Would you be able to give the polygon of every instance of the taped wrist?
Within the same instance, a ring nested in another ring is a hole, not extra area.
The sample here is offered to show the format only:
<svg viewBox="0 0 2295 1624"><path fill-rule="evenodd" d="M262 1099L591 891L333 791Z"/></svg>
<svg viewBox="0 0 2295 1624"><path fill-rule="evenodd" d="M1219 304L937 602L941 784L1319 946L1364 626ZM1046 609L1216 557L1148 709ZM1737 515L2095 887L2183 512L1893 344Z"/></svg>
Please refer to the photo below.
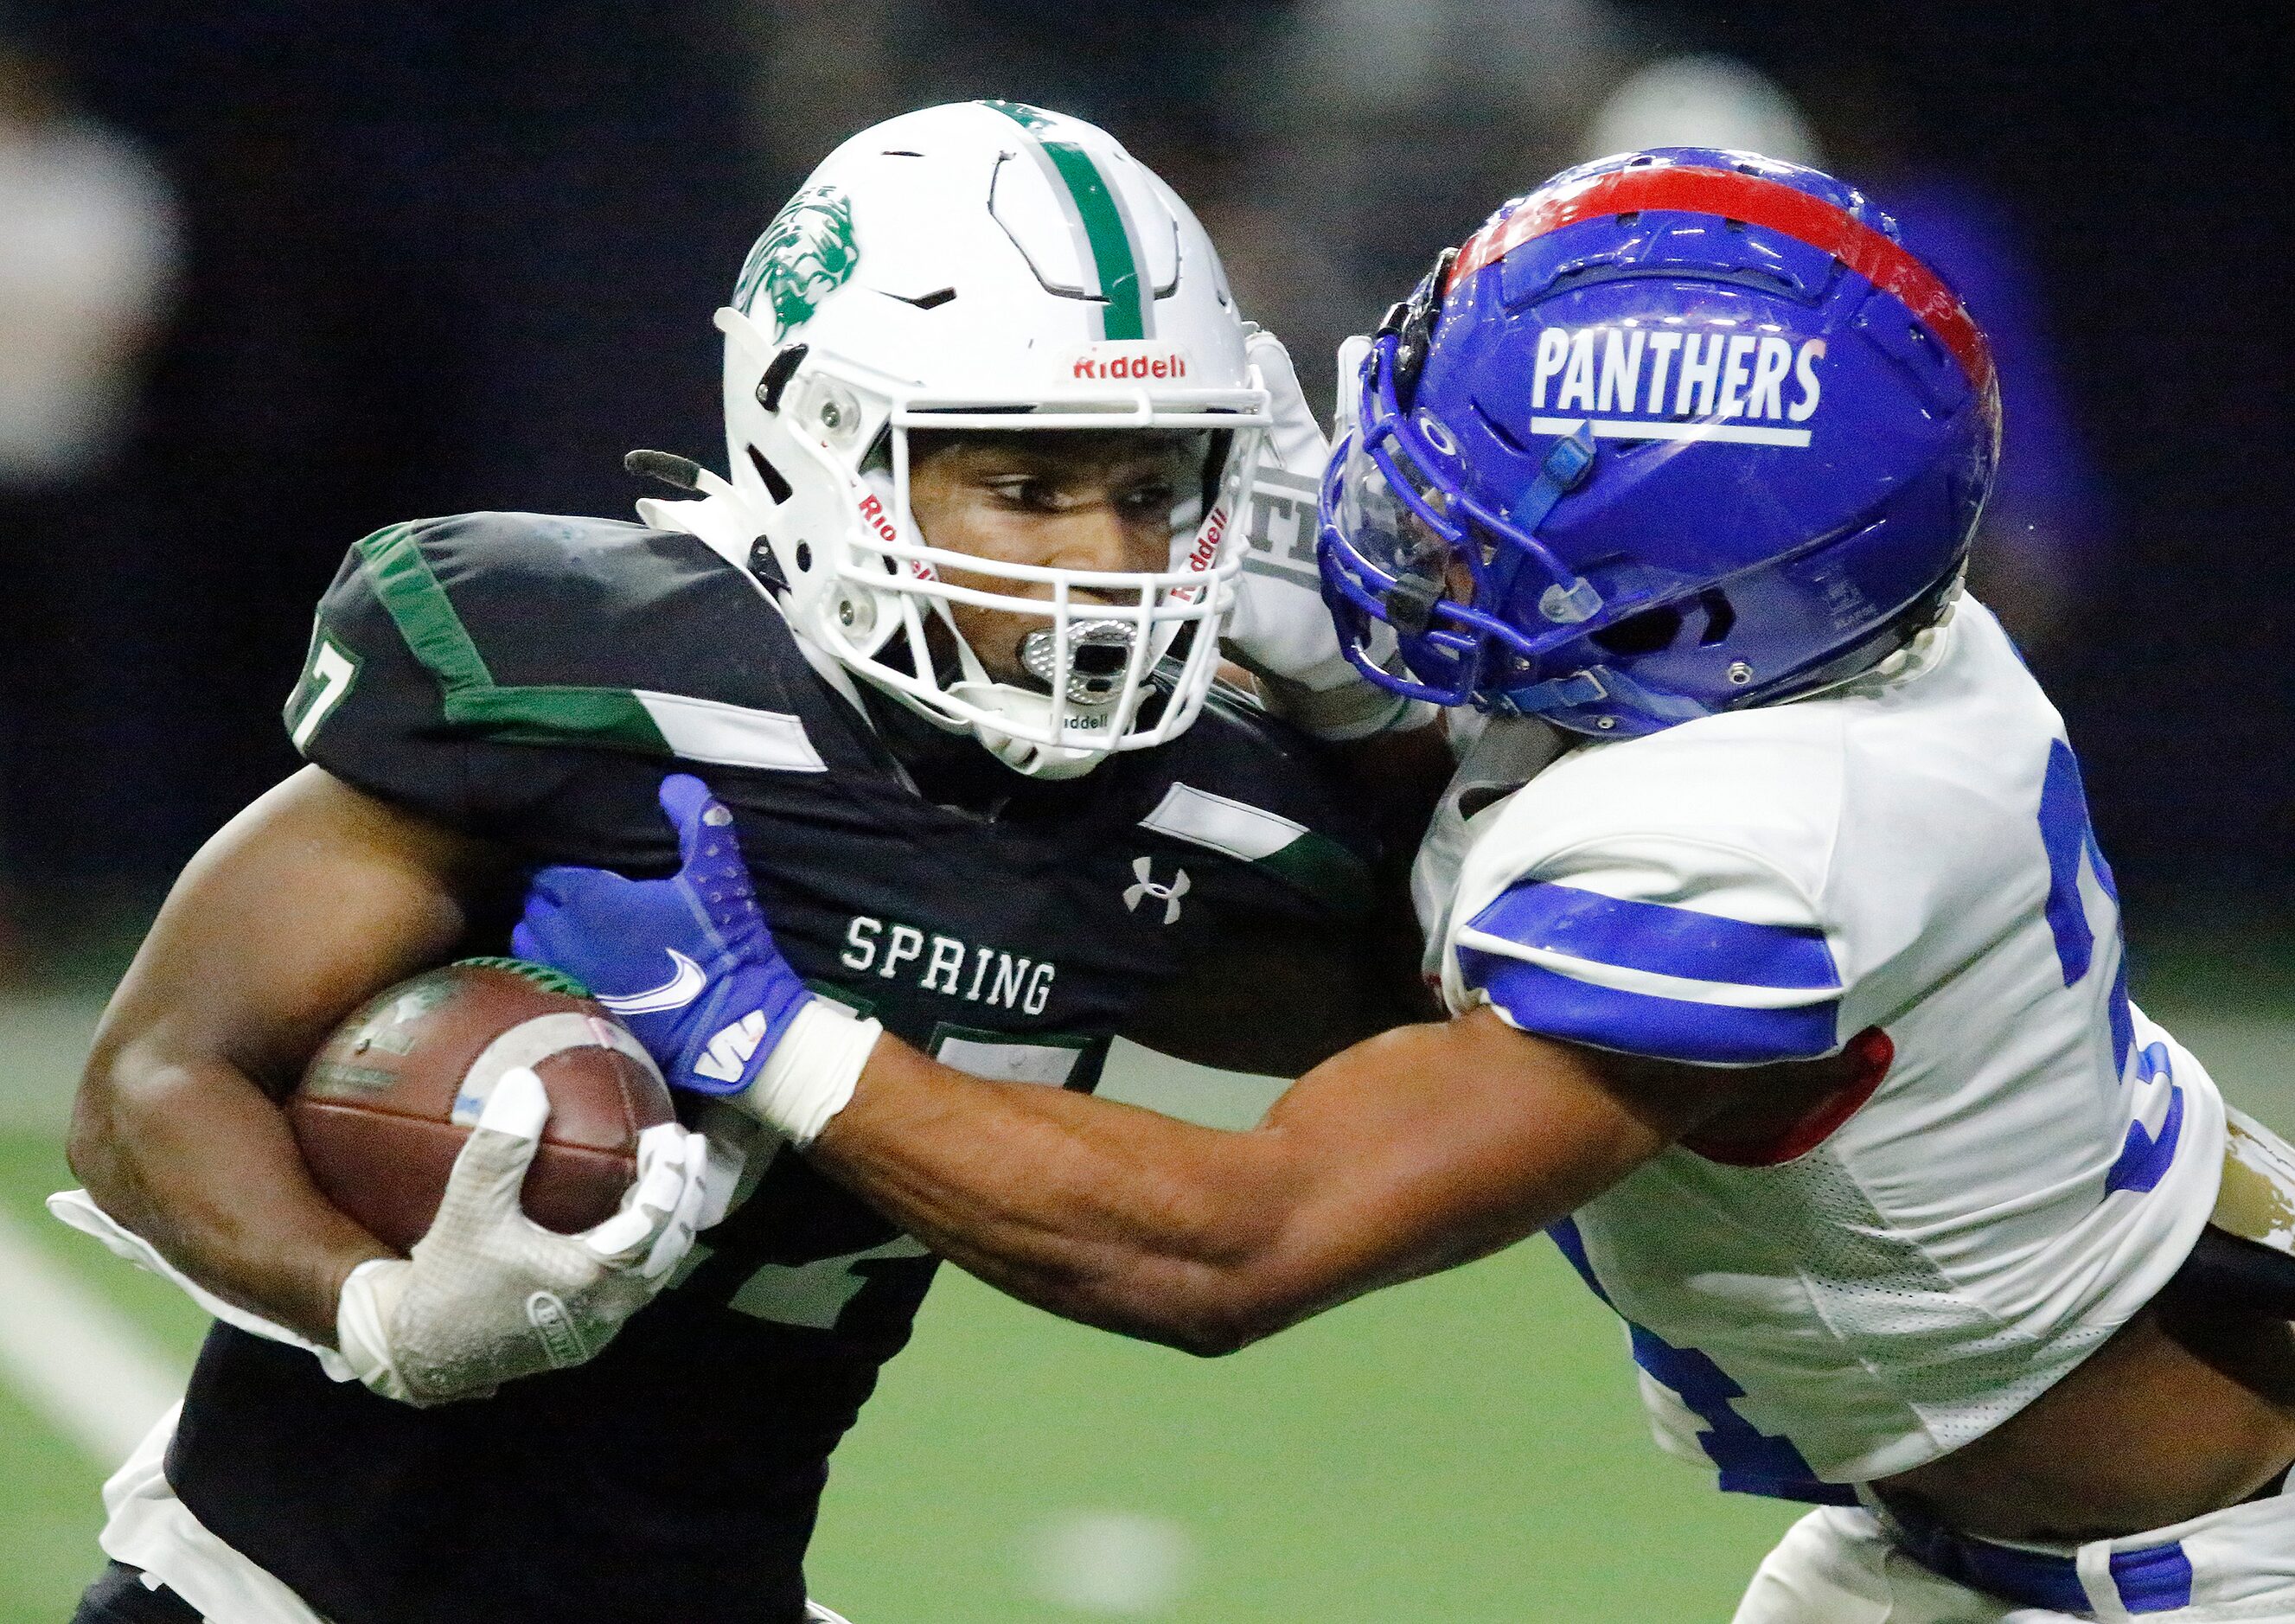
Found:
<svg viewBox="0 0 2295 1624"><path fill-rule="evenodd" d="M372 1259L356 1266L346 1278L338 1298L337 1349L358 1382L381 1395L405 1402L413 1401L391 1355L388 1330L412 1264L402 1259Z"/></svg>
<svg viewBox="0 0 2295 1624"><path fill-rule="evenodd" d="M755 1081L735 1101L746 1112L785 1135L800 1150L809 1146L830 1120L849 1101L882 1029L880 1022L860 1016L833 1000L816 997L795 1016L786 1034L769 1055Z"/></svg>

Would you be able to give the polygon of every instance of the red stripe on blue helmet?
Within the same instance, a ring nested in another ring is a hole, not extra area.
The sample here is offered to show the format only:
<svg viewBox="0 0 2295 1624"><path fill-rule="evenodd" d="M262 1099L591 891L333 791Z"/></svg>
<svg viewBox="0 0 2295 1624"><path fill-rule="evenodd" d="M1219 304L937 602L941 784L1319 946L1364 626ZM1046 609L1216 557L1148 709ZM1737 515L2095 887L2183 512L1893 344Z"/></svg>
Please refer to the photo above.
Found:
<svg viewBox="0 0 2295 1624"><path fill-rule="evenodd" d="M1778 233L1829 255L1905 305L1955 357L1980 396L1992 390L1995 370L1988 342L1958 298L1940 277L1899 243L1822 198L1761 175L1686 165L1651 165L1609 170L1579 184L1535 195L1515 210L1488 224L1463 245L1444 290L1504 257L1523 242L1589 219L1646 210L1688 212L1724 217Z"/></svg>

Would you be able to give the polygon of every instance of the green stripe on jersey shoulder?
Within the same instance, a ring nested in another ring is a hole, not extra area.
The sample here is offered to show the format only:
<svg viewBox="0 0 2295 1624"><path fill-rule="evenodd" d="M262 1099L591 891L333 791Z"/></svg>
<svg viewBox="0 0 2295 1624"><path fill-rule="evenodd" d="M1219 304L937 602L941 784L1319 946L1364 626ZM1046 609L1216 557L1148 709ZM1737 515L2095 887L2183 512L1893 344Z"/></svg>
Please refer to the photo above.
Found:
<svg viewBox="0 0 2295 1624"><path fill-rule="evenodd" d="M1352 918L1370 911L1373 902L1371 872L1368 866L1342 844L1311 830L1258 865L1292 887L1319 900L1337 913Z"/></svg>
<svg viewBox="0 0 2295 1624"><path fill-rule="evenodd" d="M501 743L578 744L712 763L781 771L826 771L796 715L649 690L604 687L499 685L414 537L412 525L398 525L376 533L357 544L368 580L412 656L439 684L446 722Z"/></svg>
<svg viewBox="0 0 2295 1624"><path fill-rule="evenodd" d="M1152 831L1223 853L1242 861L1344 915L1365 912L1371 904L1372 877L1368 865L1342 845L1286 816L1182 783L1175 783L1139 825Z"/></svg>
<svg viewBox="0 0 2295 1624"><path fill-rule="evenodd" d="M1103 339L1140 339L1148 337L1152 315L1130 231L1113 188L1087 151L1074 143L1058 139L1050 133L1057 127L1053 116L1036 107L994 99L982 103L1016 121L1033 137L1064 184L1091 253L1104 304L1101 318Z"/></svg>
<svg viewBox="0 0 2295 1624"><path fill-rule="evenodd" d="M493 677L421 550L411 524L400 524L377 532L357 543L369 582L416 659L433 673L450 694L461 689L493 687Z"/></svg>

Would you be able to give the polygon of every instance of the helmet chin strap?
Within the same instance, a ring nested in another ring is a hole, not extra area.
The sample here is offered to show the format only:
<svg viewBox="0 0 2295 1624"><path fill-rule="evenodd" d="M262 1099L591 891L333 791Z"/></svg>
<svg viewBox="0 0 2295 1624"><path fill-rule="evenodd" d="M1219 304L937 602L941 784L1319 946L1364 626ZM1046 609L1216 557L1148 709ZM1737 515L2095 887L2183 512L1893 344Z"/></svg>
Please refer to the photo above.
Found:
<svg viewBox="0 0 2295 1624"><path fill-rule="evenodd" d="M1073 779L1085 775L1107 759L1107 752L1074 749L1017 738L1000 731L985 722L974 722L971 729L976 739L1008 768L1032 778L1049 780ZM1008 684L978 684L968 681L954 685L951 691L984 709L1012 714L1016 722L1049 720L1049 703ZM1025 717L1022 709L1028 701L1036 701L1041 707L1038 717Z"/></svg>
<svg viewBox="0 0 2295 1624"><path fill-rule="evenodd" d="M1053 711L1051 697L992 678L967 640L957 632L943 603L935 607L952 634L964 679L948 686L953 696L980 708L1039 731L1049 730ZM977 740L1006 766L1028 777L1055 780L1078 778L1090 771L1107 757L1106 751L1072 748L1016 737L985 722L974 722L970 728ZM1081 708L1071 700L1070 714Z"/></svg>

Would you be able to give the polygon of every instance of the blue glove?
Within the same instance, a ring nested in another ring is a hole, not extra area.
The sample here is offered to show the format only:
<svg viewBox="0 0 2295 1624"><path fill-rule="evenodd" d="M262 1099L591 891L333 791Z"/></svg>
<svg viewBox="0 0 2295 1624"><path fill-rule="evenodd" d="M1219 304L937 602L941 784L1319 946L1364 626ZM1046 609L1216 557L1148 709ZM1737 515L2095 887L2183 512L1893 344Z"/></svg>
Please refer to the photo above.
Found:
<svg viewBox="0 0 2295 1624"><path fill-rule="evenodd" d="M554 967L579 979L630 1028L674 1086L712 1095L737 1095L748 1086L813 996L779 951L757 901L728 811L697 777L674 773L661 783L659 803L677 831L682 867L671 878L635 881L608 870L567 866L549 867L535 875L511 946L519 957Z"/></svg>

